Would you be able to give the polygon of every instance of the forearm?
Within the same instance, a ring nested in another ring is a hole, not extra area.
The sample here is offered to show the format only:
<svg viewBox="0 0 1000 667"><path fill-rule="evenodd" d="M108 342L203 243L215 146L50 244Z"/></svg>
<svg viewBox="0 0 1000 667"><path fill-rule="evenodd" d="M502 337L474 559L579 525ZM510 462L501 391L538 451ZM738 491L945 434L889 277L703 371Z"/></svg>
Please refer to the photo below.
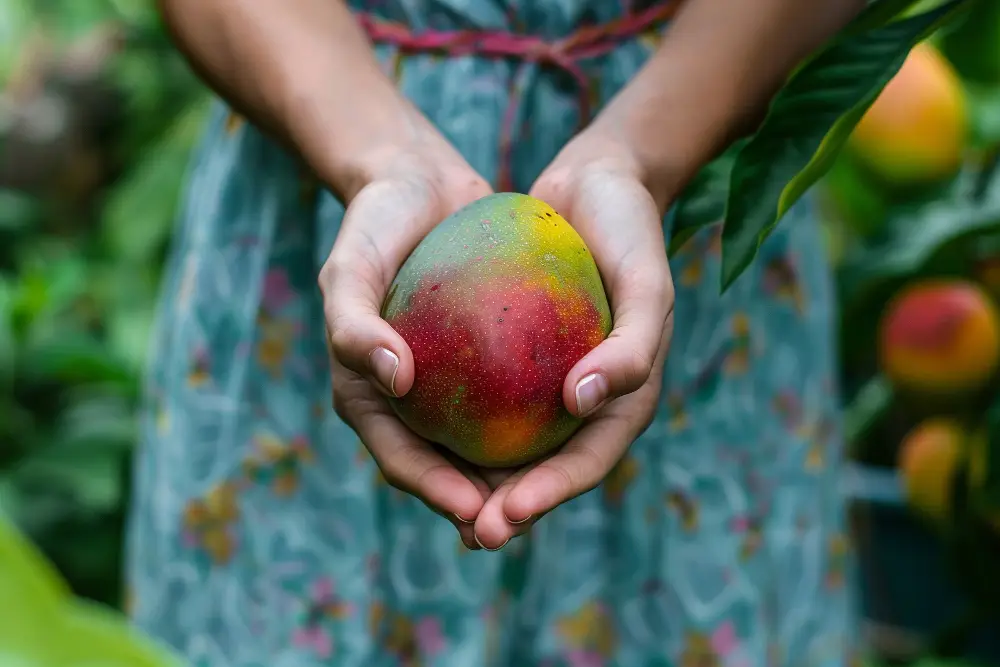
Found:
<svg viewBox="0 0 1000 667"><path fill-rule="evenodd" d="M660 47L636 78L612 101L595 122L631 147L649 182L683 185L688 179L751 122L758 119L794 67L841 28L866 5L864 0L756 0L688 0L667 32Z"/></svg>
<svg viewBox="0 0 1000 667"><path fill-rule="evenodd" d="M396 90L391 81L382 73L367 40L345 5L338 0L159 0L160 9L177 45L201 77L236 110L300 154L315 172L348 200L367 180L391 147L412 143L428 130L428 124Z"/></svg>

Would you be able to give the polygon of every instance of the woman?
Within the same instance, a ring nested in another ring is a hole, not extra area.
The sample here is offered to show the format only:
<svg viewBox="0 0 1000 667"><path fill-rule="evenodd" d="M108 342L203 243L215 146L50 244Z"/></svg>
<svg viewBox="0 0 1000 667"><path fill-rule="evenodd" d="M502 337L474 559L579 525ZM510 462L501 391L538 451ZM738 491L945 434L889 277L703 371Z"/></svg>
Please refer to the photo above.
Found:
<svg viewBox="0 0 1000 667"><path fill-rule="evenodd" d="M816 225L789 220L764 246L761 259L723 296L718 296L718 229L704 230L673 263L677 297L664 251L664 213L692 175L761 112L790 69L858 12L863 0L702 0L641 6L595 0L415 0L349 8L337 0L162 0L161 7L181 49L230 107L216 109L195 166L165 292L148 391L148 413L129 551L134 616L142 627L177 647L195 665L534 665L829 666L846 664L847 616L837 465L830 290ZM448 459L397 422L383 397L408 391L415 371L408 345L377 315L387 286L410 250L445 215L491 191L490 183L545 199L573 223L593 251L613 304L614 334L571 369L564 388L566 407L589 422L561 451L537 466L503 472L475 470Z"/></svg>

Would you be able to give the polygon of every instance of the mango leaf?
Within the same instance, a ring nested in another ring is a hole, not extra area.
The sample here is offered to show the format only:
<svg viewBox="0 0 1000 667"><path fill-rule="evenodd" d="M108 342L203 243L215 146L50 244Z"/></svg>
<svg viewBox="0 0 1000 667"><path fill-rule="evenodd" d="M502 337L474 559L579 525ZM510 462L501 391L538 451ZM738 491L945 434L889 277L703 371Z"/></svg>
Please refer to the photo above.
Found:
<svg viewBox="0 0 1000 667"><path fill-rule="evenodd" d="M866 303L885 297L898 283L926 271L929 262L948 246L968 238L979 237L1000 230L1000 179L995 177L982 197L973 196L979 176L978 171L967 169L959 175L946 196L913 209L902 208L893 211L887 225L894 231L879 243L872 243L849 256L842 265L839 277L841 299L846 316L864 308Z"/></svg>
<svg viewBox="0 0 1000 667"><path fill-rule="evenodd" d="M739 154L733 169L723 235L722 284L723 292L749 266L761 245L787 211L828 169L853 129L887 83L902 65L911 47L958 14L972 0L953 0L937 9L859 34L837 39L796 74L777 95L761 127Z"/></svg>
<svg viewBox="0 0 1000 667"><path fill-rule="evenodd" d="M978 145L987 148L1000 146L1000 86L988 86L971 82L966 82L965 87L968 99L972 126L973 141Z"/></svg>
<svg viewBox="0 0 1000 667"><path fill-rule="evenodd" d="M844 29L844 35L854 35L863 33L883 26L917 6L921 4L921 0L877 0L870 3L868 7Z"/></svg>
<svg viewBox="0 0 1000 667"><path fill-rule="evenodd" d="M995 0L976 0L966 17L944 31L939 41L941 49L964 79L982 84L993 85L1000 84L1000 4Z"/></svg>
<svg viewBox="0 0 1000 667"><path fill-rule="evenodd" d="M702 227L720 222L724 219L731 172L738 152L746 142L745 140L736 143L717 158L701 169L685 189L672 212L673 218L668 255L672 256Z"/></svg>

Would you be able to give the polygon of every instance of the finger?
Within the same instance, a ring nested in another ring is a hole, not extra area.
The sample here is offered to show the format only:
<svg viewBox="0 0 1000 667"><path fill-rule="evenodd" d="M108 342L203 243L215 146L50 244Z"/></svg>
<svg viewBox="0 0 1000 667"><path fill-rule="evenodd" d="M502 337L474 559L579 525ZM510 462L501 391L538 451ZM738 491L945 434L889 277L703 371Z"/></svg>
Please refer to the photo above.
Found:
<svg viewBox="0 0 1000 667"><path fill-rule="evenodd" d="M494 490L477 517L474 528L474 538L478 545L487 550L494 551L502 549L509 541L515 537L529 532L537 517L527 516L523 519L515 522L510 521L504 514L504 505L509 493L528 472L530 468L523 468L506 477Z"/></svg>
<svg viewBox="0 0 1000 667"><path fill-rule="evenodd" d="M434 445L435 449L448 461L454 465L463 475L473 483L485 504L493 491L490 486L472 465L468 463L441 446ZM462 541L466 548L476 552L482 548L475 539L474 526L477 517L466 518L458 515L442 515L454 525L458 531Z"/></svg>
<svg viewBox="0 0 1000 667"><path fill-rule="evenodd" d="M594 412L610 399L631 393L641 388L655 368L654 361L671 318L674 296L663 238L661 217L658 208L646 188L632 176L619 169L585 167L581 169L574 186L569 186L559 172L535 185L538 192L558 197L560 192L572 187L573 191L566 199L572 203L569 220L589 245L609 294L613 328L608 338L580 360L568 373L563 389L563 402L574 415L585 416Z"/></svg>
<svg viewBox="0 0 1000 667"><path fill-rule="evenodd" d="M479 471L480 476L489 487L491 494L497 489L509 478L516 473L521 471L524 467L516 467L512 468L484 468Z"/></svg>
<svg viewBox="0 0 1000 667"><path fill-rule="evenodd" d="M456 529L464 546L471 551L477 551L483 549L475 539L474 526L474 521L470 522L458 519L455 515L449 515L439 512L435 512L440 516L452 524Z"/></svg>
<svg viewBox="0 0 1000 667"><path fill-rule="evenodd" d="M319 278L332 351L346 367L369 380L386 395L401 396L408 392L413 382L413 365L412 354L407 344L381 317L381 306L397 270L426 233L456 208L472 200L485 186L480 179L471 178L444 198L435 195L430 185L405 178L371 183L359 192L347 210L331 254L321 270Z"/></svg>
<svg viewBox="0 0 1000 667"><path fill-rule="evenodd" d="M524 474L508 492L503 504L503 514L511 522L518 522L540 516L561 504L596 487L607 475L627 451L631 444L650 424L657 408L663 364L668 348L665 342L654 357L655 369L648 382L637 392L614 401L588 423L551 457L540 462Z"/></svg>
<svg viewBox="0 0 1000 667"><path fill-rule="evenodd" d="M378 183L362 189L348 208L332 251L320 272L319 285L323 298L331 353L347 368L371 381L386 395L403 396L413 384L413 355L407 344L380 316L382 302L394 276L387 273L386 267L399 267L430 225L437 211L428 197L417 188L391 183Z"/></svg>
<svg viewBox="0 0 1000 667"><path fill-rule="evenodd" d="M668 271L639 261L635 268L618 278L613 296L613 328L609 336L574 365L563 383L563 402L570 412L580 417L591 415L613 398L627 395L641 388L657 368L657 351L670 340L673 326L673 290Z"/></svg>
<svg viewBox="0 0 1000 667"><path fill-rule="evenodd" d="M352 415L361 413L350 421L375 460L387 482L394 487L417 497L434 510L466 524L475 520L484 504L484 495L479 487L428 443L414 434L388 410L352 410L348 407L344 412ZM369 400L385 400L373 394Z"/></svg>

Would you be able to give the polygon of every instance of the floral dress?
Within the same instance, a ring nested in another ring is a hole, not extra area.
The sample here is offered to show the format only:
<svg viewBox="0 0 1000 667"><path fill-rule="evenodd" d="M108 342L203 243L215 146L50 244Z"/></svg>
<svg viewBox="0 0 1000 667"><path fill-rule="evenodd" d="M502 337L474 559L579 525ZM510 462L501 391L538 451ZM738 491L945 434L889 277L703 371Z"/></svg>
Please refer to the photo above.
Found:
<svg viewBox="0 0 1000 667"><path fill-rule="evenodd" d="M837 481L841 450L836 399L832 293L819 230L806 203L795 208L763 248L758 260L723 297L719 295L720 228L705 228L670 262L677 289L676 326L657 418L600 487L558 508L500 552L468 552L450 523L384 483L357 435L333 413L322 304L315 281L345 212L336 199L305 176L294 159L219 103L195 157L163 292L149 372L128 553L131 614L141 628L171 645L193 665L208 667L601 667L842 667L849 662L848 548ZM401 88L485 178L495 181L506 159L514 189L523 192L577 129L579 107L574 76L543 65L472 55L402 54L384 43L377 50ZM500 30L557 39L586 24L600 25L643 8L605 0L396 0L363 9L411 30ZM597 109L627 82L657 45L657 30L648 30L581 64ZM503 156L505 126L515 140Z"/></svg>

